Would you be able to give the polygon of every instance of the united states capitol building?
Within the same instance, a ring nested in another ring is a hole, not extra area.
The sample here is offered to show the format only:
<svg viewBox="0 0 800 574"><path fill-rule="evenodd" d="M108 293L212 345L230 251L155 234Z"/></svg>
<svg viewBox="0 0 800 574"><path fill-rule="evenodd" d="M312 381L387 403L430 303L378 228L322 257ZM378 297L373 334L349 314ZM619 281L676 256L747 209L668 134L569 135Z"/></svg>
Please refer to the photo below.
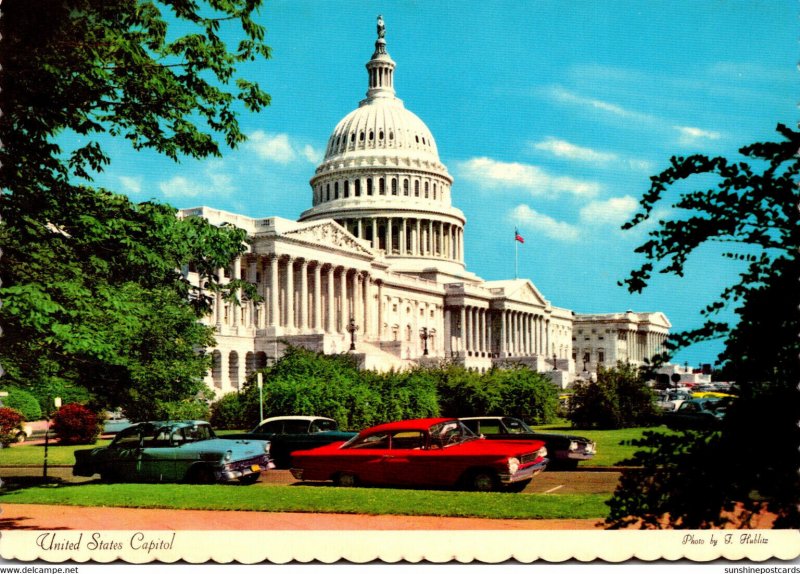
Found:
<svg viewBox="0 0 800 574"><path fill-rule="evenodd" d="M466 269L464 253L465 214L453 204L453 178L440 160L434 138L427 126L396 97L394 82L395 63L388 53L381 19L373 56L367 63L368 88L364 99L333 128L323 160L311 179L311 206L295 221L277 217L254 218L205 207L180 210L181 217L200 216L215 224L230 223L247 231L250 240L249 251L218 272L224 283L234 277L254 283L262 300L234 304L217 296L212 312L204 321L215 328L216 347L209 349L213 365L205 382L219 394L239 389L248 375L279 357L288 343L328 354L354 352L363 368L384 370L446 360L481 371L511 363L523 363L550 376L561 388L604 365L613 366L620 360L636 364L662 351L671 324L661 312L581 315L552 304L529 279L484 280Z"/></svg>

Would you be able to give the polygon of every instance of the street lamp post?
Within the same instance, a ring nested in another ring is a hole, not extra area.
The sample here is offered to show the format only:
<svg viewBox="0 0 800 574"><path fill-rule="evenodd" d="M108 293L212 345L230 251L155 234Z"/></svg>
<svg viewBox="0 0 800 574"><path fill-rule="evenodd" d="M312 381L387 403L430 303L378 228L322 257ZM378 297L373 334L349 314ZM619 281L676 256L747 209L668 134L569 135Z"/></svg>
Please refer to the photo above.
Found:
<svg viewBox="0 0 800 574"><path fill-rule="evenodd" d="M356 325L353 317L351 316L349 323L346 330L350 333L351 338L351 342L349 350L354 351L356 350L355 343L356 337L355 339L355 334L358 330L358 326Z"/></svg>
<svg viewBox="0 0 800 574"><path fill-rule="evenodd" d="M428 356L428 349L427 342L430 336L429 332L427 327L422 327L420 330L420 336L423 342L423 356Z"/></svg>
<svg viewBox="0 0 800 574"><path fill-rule="evenodd" d="M259 391L259 410L260 414L259 421L262 421L264 417L263 416L263 373L258 372L257 375L257 384Z"/></svg>
<svg viewBox="0 0 800 574"><path fill-rule="evenodd" d="M46 483L48 479L48 454L49 440L50 420L52 416L52 413L47 413L48 417L45 436L44 454L43 471L43 479ZM61 397L55 397L53 404L55 405L56 410L60 409L62 402Z"/></svg>
<svg viewBox="0 0 800 574"><path fill-rule="evenodd" d="M553 357L553 369L554 371L558 370L557 361L557 356L554 352Z"/></svg>

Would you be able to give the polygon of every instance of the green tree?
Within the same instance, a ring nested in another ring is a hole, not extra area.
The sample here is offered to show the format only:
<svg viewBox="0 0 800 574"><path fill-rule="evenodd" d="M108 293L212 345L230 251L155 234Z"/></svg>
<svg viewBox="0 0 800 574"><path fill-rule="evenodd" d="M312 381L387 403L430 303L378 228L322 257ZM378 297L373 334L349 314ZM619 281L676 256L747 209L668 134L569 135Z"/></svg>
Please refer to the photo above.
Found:
<svg viewBox="0 0 800 574"><path fill-rule="evenodd" d="M500 396L499 404L490 412L484 413L518 417L533 425L544 424L551 422L555 419L558 406L558 393L556 388L548 378L524 365L520 365L502 369L492 369L483 375L486 387L498 389Z"/></svg>
<svg viewBox="0 0 800 574"><path fill-rule="evenodd" d="M635 427L650 424L656 416L653 393L642 378L640 370L629 364L619 362L615 368L598 370L596 381L577 382L570 400L569 417L574 427L583 428L613 429Z"/></svg>
<svg viewBox="0 0 800 574"><path fill-rule="evenodd" d="M678 441L655 433L643 439L637 460L645 466L638 476L624 477L612 500L608 524L613 527L624 526L638 519L643 527L679 527L694 528L731 522L745 526L752 515L766 509L777 515L776 527L800 528L798 473L800 433L796 423L800 416L795 385L800 378L798 327L800 294L798 289L800 234L797 218L800 133L778 124L780 141L747 145L739 151L748 161L735 162L719 157L694 156L672 159L671 166L652 180L652 186L641 202L643 209L626 227L644 222L673 186L687 179L699 176L705 185L713 177L717 186L707 190L682 192L674 205L690 214L680 221L661 222L658 229L650 233L651 239L638 249L649 260L625 281L631 291L641 291L650 281L655 262L663 264L658 272L682 275L686 259L695 249L709 242L729 243L741 249L724 255L747 263L738 280L701 311L707 319L702 327L675 336L676 347L718 336L727 340L720 358L722 371L737 382L740 396L729 408L720 432L709 435L685 433ZM734 324L718 319L720 310L734 305L737 320ZM699 490L715 493L698 501L693 496Z"/></svg>
<svg viewBox="0 0 800 574"><path fill-rule="evenodd" d="M244 232L230 228L215 228L198 219L178 220L172 207L148 203L134 205L127 198L88 186L93 172L101 171L111 161L101 145L104 137L123 137L137 150L152 149L176 160L183 156L198 158L221 155L219 139L232 148L244 140L236 116L243 111L258 111L270 102L268 96L254 83L235 75L238 64L269 55L263 28L252 20L261 0L211 0L203 6L192 0L13 0L3 3L0 110L0 160L5 168L0 171L0 242L4 247L1 318L5 332L0 358L11 382L33 390L37 396L93 395L99 406L119 406L141 418L155 415L158 403L192 398L200 389L209 364L199 351L212 343L211 331L196 322L209 308L211 292L220 289L215 272L243 250ZM240 26L244 39L232 50L222 39L231 26ZM201 276L199 288L191 287L179 270L192 266ZM234 280L223 294L230 299L245 284ZM64 141L77 142L74 148L64 149Z"/></svg>

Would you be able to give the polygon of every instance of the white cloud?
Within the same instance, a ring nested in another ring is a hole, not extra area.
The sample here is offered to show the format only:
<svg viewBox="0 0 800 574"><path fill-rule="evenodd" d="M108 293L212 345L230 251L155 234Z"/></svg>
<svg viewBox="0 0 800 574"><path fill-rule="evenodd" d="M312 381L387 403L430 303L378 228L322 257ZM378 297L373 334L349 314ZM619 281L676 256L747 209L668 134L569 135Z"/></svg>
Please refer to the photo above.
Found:
<svg viewBox="0 0 800 574"><path fill-rule="evenodd" d="M521 188L535 196L550 195L566 193L585 197L597 195L601 187L597 182L578 180L573 178L553 176L536 166L514 162L504 162L485 157L479 157L458 163L460 176L488 189Z"/></svg>
<svg viewBox="0 0 800 574"><path fill-rule="evenodd" d="M633 197L628 195L620 197L614 197L606 200L590 202L581 209L579 214L582 222L593 225L607 225L620 226L624 223L629 220L639 206L638 201Z"/></svg>
<svg viewBox="0 0 800 574"><path fill-rule="evenodd" d="M168 180L160 182L157 186L166 198L186 198L207 197L212 198L222 196L228 196L236 190L233 179L230 175L224 172L224 165L222 161L212 161L207 163L203 173L203 177L196 179L190 179L181 175L175 176Z"/></svg>
<svg viewBox="0 0 800 574"><path fill-rule="evenodd" d="M540 142L533 143L532 146L536 149L548 152L558 157L574 160L596 163L606 163L619 159L614 153L601 152L588 148L578 146L567 141L555 138L551 136Z"/></svg>
<svg viewBox="0 0 800 574"><path fill-rule="evenodd" d="M709 131L694 127L686 126L674 126L672 127L680 133L679 142L683 145L692 145L703 141L704 140L715 140L720 139L721 134L717 132Z"/></svg>
<svg viewBox="0 0 800 574"><path fill-rule="evenodd" d="M284 164L288 164L298 160L303 159L311 163L320 163L323 154L308 144L303 145L297 142L287 134L268 134L260 129L248 135L247 147L252 150L262 159Z"/></svg>
<svg viewBox="0 0 800 574"><path fill-rule="evenodd" d="M711 140L717 140L723 137L721 133L695 127L674 125L672 122L660 117L628 109L612 103L579 95L558 86L551 86L545 89L545 94L552 99L559 102L597 110L616 117L625 119L632 120L632 125L643 124L649 127L664 130L677 130L680 135L678 141L679 145L694 145Z"/></svg>
<svg viewBox="0 0 800 574"><path fill-rule="evenodd" d="M555 240L570 242L576 241L580 238L580 233L577 227L567 223L559 221L547 215L540 213L526 205L522 204L513 209L510 214L510 219L520 228L520 232L524 237L525 231L530 231L536 234L540 234Z"/></svg>
<svg viewBox="0 0 800 574"><path fill-rule="evenodd" d="M653 123L659 121L654 116L627 109L615 104L596 99L584 97L569 91L559 86L552 86L547 89L549 96L557 101L589 108L602 111L615 116L647 123Z"/></svg>
<svg viewBox="0 0 800 574"><path fill-rule="evenodd" d="M131 195L139 195L142 190L142 177L119 176L119 180L125 193Z"/></svg>

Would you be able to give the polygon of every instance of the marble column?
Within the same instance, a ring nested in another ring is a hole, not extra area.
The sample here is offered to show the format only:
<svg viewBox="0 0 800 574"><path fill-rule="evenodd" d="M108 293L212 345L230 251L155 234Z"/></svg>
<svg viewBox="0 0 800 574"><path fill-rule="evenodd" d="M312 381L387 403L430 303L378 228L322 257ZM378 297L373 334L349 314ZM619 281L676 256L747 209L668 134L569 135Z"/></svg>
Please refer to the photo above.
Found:
<svg viewBox="0 0 800 574"><path fill-rule="evenodd" d="M335 270L333 266L329 265L326 275L327 285L327 299L326 303L327 319L326 331L329 333L334 333L336 324L335 284Z"/></svg>
<svg viewBox="0 0 800 574"><path fill-rule="evenodd" d="M287 261L285 283L286 290L285 305L285 315L286 319L285 324L288 329L293 329L295 325L295 307L294 284L294 258L288 256Z"/></svg>
<svg viewBox="0 0 800 574"><path fill-rule="evenodd" d="M277 255L272 255L269 260L270 274L270 292L269 315L269 326L278 326L280 322L279 293L279 261Z"/></svg>
<svg viewBox="0 0 800 574"><path fill-rule="evenodd" d="M321 263L317 261L314 267L313 305L313 314L312 319L314 331L323 332L322 319L322 308L321 285Z"/></svg>
<svg viewBox="0 0 800 574"><path fill-rule="evenodd" d="M309 306L308 295L308 260L302 259L300 267L300 299L299 303L300 311L299 326L301 330L306 330L308 327L308 310Z"/></svg>

